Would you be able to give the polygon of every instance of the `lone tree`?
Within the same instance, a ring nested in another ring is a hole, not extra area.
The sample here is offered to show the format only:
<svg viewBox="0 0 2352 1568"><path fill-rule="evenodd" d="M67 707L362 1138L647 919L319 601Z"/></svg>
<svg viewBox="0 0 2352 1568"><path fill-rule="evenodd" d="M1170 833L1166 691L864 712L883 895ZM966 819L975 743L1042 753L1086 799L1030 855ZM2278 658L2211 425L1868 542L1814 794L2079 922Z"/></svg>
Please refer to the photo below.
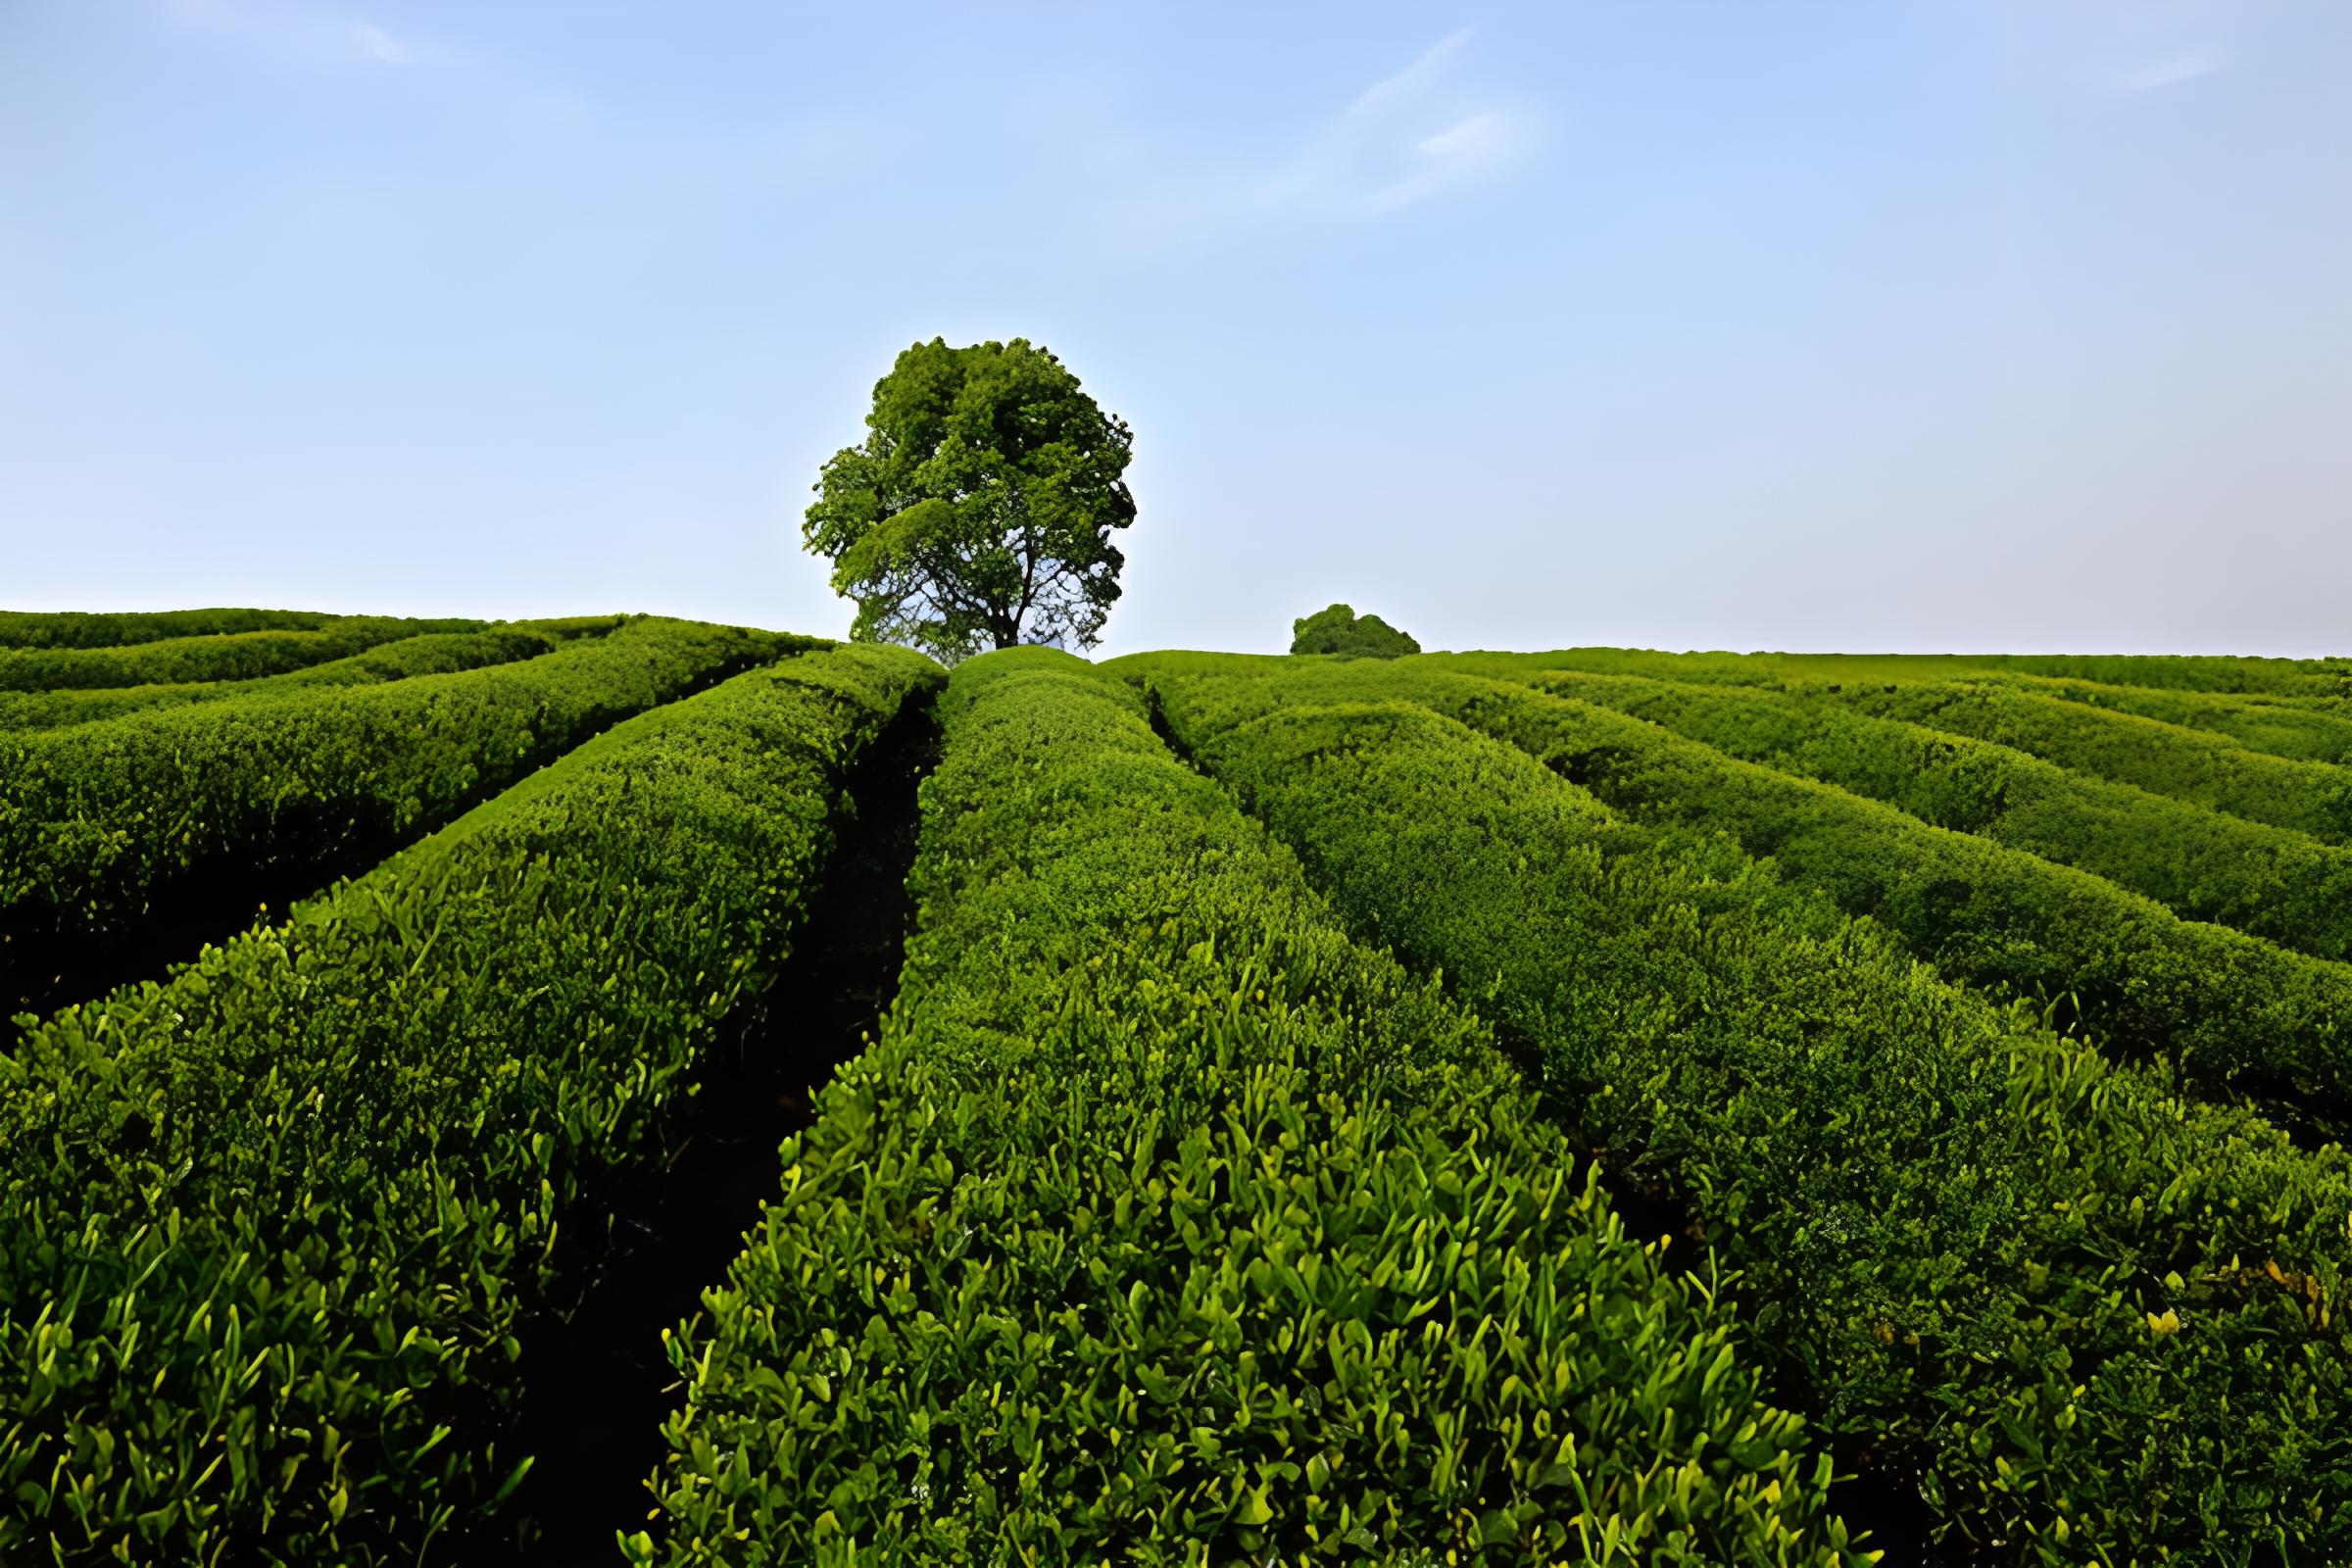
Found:
<svg viewBox="0 0 2352 1568"><path fill-rule="evenodd" d="M1371 613L1358 617L1348 605L1335 603L1322 611L1294 621L1295 638L1291 650L1292 654L1332 654L1353 657L1393 658L1421 652L1419 642Z"/></svg>
<svg viewBox="0 0 2352 1568"><path fill-rule="evenodd" d="M825 463L803 530L807 548L833 561L832 587L859 604L852 638L910 643L951 663L987 646L1005 648L1027 640L1085 649L1098 641L1125 561L1110 535L1132 523L1137 509L1122 476L1131 460L1132 432L1123 420L1102 412L1054 355L1022 339L952 348L938 338L906 349L875 387L866 439Z"/></svg>

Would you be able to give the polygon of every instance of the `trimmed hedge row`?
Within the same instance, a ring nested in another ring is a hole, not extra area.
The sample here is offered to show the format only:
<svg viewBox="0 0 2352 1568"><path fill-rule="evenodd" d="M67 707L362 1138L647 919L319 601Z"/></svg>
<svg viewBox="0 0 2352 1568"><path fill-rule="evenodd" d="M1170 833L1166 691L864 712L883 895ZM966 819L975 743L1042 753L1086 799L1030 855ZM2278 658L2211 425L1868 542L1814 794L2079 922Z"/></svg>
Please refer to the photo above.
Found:
<svg viewBox="0 0 2352 1568"><path fill-rule="evenodd" d="M597 1228L573 1200L602 1171L649 1154L713 1025L766 983L829 847L828 806L848 765L896 711L938 681L936 665L903 650L857 647L787 662L625 722L380 867L203 956L166 985L146 984L41 1023L0 1064L0 1172L10 1228L0 1277L0 1560L129 1564L416 1564L453 1521L498 1501L529 1460L498 1446L518 1342L560 1229Z"/></svg>
<svg viewBox="0 0 2352 1568"><path fill-rule="evenodd" d="M1985 666L2048 677L2080 679L2108 684L2188 691L2321 697L2352 696L2352 662L2341 659L2302 660L2240 656L2017 655L1972 656Z"/></svg>
<svg viewBox="0 0 2352 1568"><path fill-rule="evenodd" d="M1558 668L1687 681L1761 686L1795 680L1881 682L1983 677L1993 672L1977 658L1955 655L1886 655L1698 652L1679 653L1616 647L1583 647L1529 653L1484 651L1428 656L1428 663L1513 680Z"/></svg>
<svg viewBox="0 0 2352 1568"><path fill-rule="evenodd" d="M2221 923L2322 958L2352 957L2352 851L2107 779L2085 776L1997 741L2015 734L1997 722L1980 726L1966 721L1999 705L1916 700L1941 688L1914 687L1856 696L1859 713L1837 701L1744 687L1707 686L1565 671L1541 676L1541 689L1604 705L1738 757L1890 804L1935 825L1969 833L2099 875L2166 906L2184 918ZM1920 714L1918 723L1872 715L1886 711ZM1960 734L1923 727L1951 719Z"/></svg>
<svg viewBox="0 0 2352 1568"><path fill-rule="evenodd" d="M1520 752L1408 702L1299 708L1332 690L1328 676L1220 678L1243 661L1140 656L1109 666L1149 683L1175 733L1300 856L1357 931L1445 975L1544 1054L1548 1096L1587 1138L1693 1205L1712 1243L1747 1276L1759 1336L1826 1423L1919 1470L1919 1491L1945 1536L2048 1562L2247 1562L2267 1543L2291 1561L2331 1560L2352 1545L2352 1335L2343 1319L2352 1248L2352 1162L2338 1147L2305 1155L2244 1109L2184 1103L2160 1074L2115 1068L2032 1017L1941 982L1880 932L1705 833L1631 825Z"/></svg>
<svg viewBox="0 0 2352 1568"><path fill-rule="evenodd" d="M110 718L141 710L235 697L325 686L375 684L421 674L450 673L516 662L550 652L567 639L528 626L509 626L474 632L433 633L389 642L356 655L281 674L253 679L122 687L69 688L41 692L0 693L0 730L47 729Z"/></svg>
<svg viewBox="0 0 2352 1568"><path fill-rule="evenodd" d="M561 642L582 637L601 636L633 620L647 617L622 613L534 618L499 623L507 628L539 633ZM833 639L807 637L800 640L811 646L833 647Z"/></svg>
<svg viewBox="0 0 2352 1568"><path fill-rule="evenodd" d="M1876 684L1995 677L2084 681L2168 691L2250 695L2296 701L2335 702L2352 696L2352 661L2188 656L1962 655L1906 655L1694 652L1680 654L1639 649L1578 648L1536 653L1471 653L1453 657L1460 664L1489 670L1579 669L1598 673L1639 674L1676 680L1767 685L1788 680Z"/></svg>
<svg viewBox="0 0 2352 1568"><path fill-rule="evenodd" d="M1749 855L1772 858L1790 878L1821 888L1847 913L1872 916L1949 978L2058 1005L2121 1056L2171 1059L2197 1085L2285 1096L2323 1118L2339 1118L2352 1102L2352 966L2313 958L2223 927L2189 921L2106 880L1986 840L1933 826L1885 804L1739 760L1651 723L1593 704L1406 661L1285 673L1281 660L1199 655L1211 670L1225 658L1231 692L1254 685L1259 711L1298 702L1407 698L1513 744L1638 822L1730 832ZM1187 656L1152 656L1135 670L1179 672Z"/></svg>
<svg viewBox="0 0 2352 1568"><path fill-rule="evenodd" d="M2130 712L2095 708L1996 682L1844 688L1836 698L1865 712L1933 726L2028 752L2067 768L2341 844L2352 840L2352 768L2265 755L2216 735ZM2330 722L2328 715L2306 712L2303 717Z"/></svg>
<svg viewBox="0 0 2352 1568"><path fill-rule="evenodd" d="M820 1094L813 1128L784 1146L784 1185L702 1318L670 1338L687 1401L668 1424L662 1528L624 1543L638 1563L1066 1562L1861 1563L1823 1507L1829 1461L1802 1453L1800 1422L1762 1403L1730 1294L1633 1241L1473 1018L1341 933L1291 858L1154 740L1134 698L1064 655L1023 649L959 664L950 687L945 760L923 785L918 927L882 1038Z"/></svg>
<svg viewBox="0 0 2352 1568"><path fill-rule="evenodd" d="M262 864L323 862L345 846L402 842L429 830L619 718L681 697L806 642L752 630L650 618L520 663L379 684L233 697L43 732L0 733L0 1005L24 993L9 977L11 945L66 933L96 941L136 921L162 886L233 866L241 878Z"/></svg>
<svg viewBox="0 0 2352 1568"><path fill-rule="evenodd" d="M385 617L342 617L317 630L266 630L163 640L126 647L0 649L0 691L42 691L249 679L277 674L360 653L383 643L416 635L483 629L484 622L469 619L418 620Z"/></svg>
<svg viewBox="0 0 2352 1568"><path fill-rule="evenodd" d="M43 612L0 611L0 648L106 648L195 636L220 635L264 630L316 630L343 617L323 612L244 609L204 609L154 612Z"/></svg>
<svg viewBox="0 0 2352 1568"><path fill-rule="evenodd" d="M2338 843L2352 840L2352 775L2331 764L2352 758L2352 718L2341 697L2227 694L2115 685L2002 669L1997 659L1963 656L1907 656L1665 654L1638 650L1575 649L1544 654L1476 654L1433 657L1430 665L1537 684L1555 671L1644 677L1686 684L1743 686L1840 699L1868 712L1955 731L2031 753L2060 765Z"/></svg>
<svg viewBox="0 0 2352 1568"><path fill-rule="evenodd" d="M2157 690L2049 677L2026 678L2026 689L2073 704L2138 716L2224 737L2246 749L2297 760L2336 764L2352 763L2352 712L2346 712L2345 699L2233 695Z"/></svg>

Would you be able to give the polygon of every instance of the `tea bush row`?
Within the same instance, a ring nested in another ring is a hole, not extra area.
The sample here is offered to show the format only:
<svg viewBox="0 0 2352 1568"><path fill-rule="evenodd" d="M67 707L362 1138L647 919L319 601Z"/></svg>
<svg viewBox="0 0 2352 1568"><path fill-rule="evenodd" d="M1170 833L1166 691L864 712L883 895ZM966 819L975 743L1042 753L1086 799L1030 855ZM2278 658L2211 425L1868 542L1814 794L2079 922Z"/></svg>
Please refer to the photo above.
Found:
<svg viewBox="0 0 2352 1568"><path fill-rule="evenodd" d="M1024 649L959 664L950 688L944 761L923 786L918 926L882 1038L821 1092L812 1128L785 1146L782 1188L701 1318L670 1341L687 1400L668 1425L662 1527L627 1542L633 1561L674 1564L1558 1562L1796 1564L1862 1561L1824 1513L1827 1456L1807 1453L1799 1422L1763 1402L1731 1294L1683 1247L1634 1240L1471 1016L1341 933L1291 858L1153 738L1135 700L1065 656Z"/></svg>
<svg viewBox="0 0 2352 1568"><path fill-rule="evenodd" d="M558 636L532 626L514 625L481 631L425 634L385 643L362 653L282 674L236 681L215 681L121 687L68 688L41 692L0 693L0 730L47 729L116 717L140 710L314 687L375 684L421 674L446 673L514 662L550 652L574 635L598 635L612 628Z"/></svg>
<svg viewBox="0 0 2352 1568"><path fill-rule="evenodd" d="M1237 660L1144 655L1109 666L1150 682L1175 734L1299 853L1357 931L1435 970L1543 1053L1548 1100L1602 1155L1693 1206L1711 1243L1747 1275L1758 1333L1814 1414L1910 1471L1943 1534L2048 1562L2245 1562L2267 1543L2290 1560L2332 1560L2352 1545L2352 1339L2343 1318L2352 1228L2352 1167L2339 1148L2304 1154L2245 1109L2185 1102L2160 1074L2119 1068L2040 1027L2032 1013L1945 984L1880 932L1704 832L1630 824L1519 751L1404 701L1332 706L1329 674L1274 679Z"/></svg>
<svg viewBox="0 0 2352 1568"><path fill-rule="evenodd" d="M2249 750L2227 737L2132 712L2098 708L1994 682L1846 688L1834 699L1870 713L1954 731L2031 753L2071 770L2117 781L2254 821L2284 827L2339 843L2352 841L2352 770L2325 761L2299 760ZM2308 722L2352 730L2352 721L2324 713L2272 707L2270 712L2295 712Z"/></svg>
<svg viewBox="0 0 2352 1568"><path fill-rule="evenodd" d="M2081 655L1993 655L1970 657L1987 667L2048 677L2169 690L2333 698L2352 696L2352 662L2339 659L2302 660L2246 656Z"/></svg>
<svg viewBox="0 0 2352 1568"><path fill-rule="evenodd" d="M1544 653L1461 655L1464 660L1488 663L1506 660L1525 669L1575 668L1603 673L1646 674L1662 678L1762 684L1783 681L1899 684L1994 676L2089 682L2161 691L2226 694L2301 702L2334 703L2352 695L2352 662L2227 656L1740 654L1721 652L1676 654L1638 649L1579 648Z"/></svg>
<svg viewBox="0 0 2352 1568"><path fill-rule="evenodd" d="M1935 825L1976 835L2107 878L2188 918L2227 925L2317 956L2340 960L2352 955L2352 850L2061 766L1958 725L1959 733L1925 727L1959 716L1948 704L1900 702L1936 688L1912 687L1858 698L1859 713L1835 697L1814 699L1752 688L1673 683L1642 678L1555 671L1541 678L1541 688L1643 718L1729 754L1890 804ZM1917 723L1873 716L1874 712L1919 710Z"/></svg>
<svg viewBox="0 0 2352 1568"><path fill-rule="evenodd" d="M269 630L316 630L343 617L324 612L224 608L127 613L0 612L0 648L109 648L178 638Z"/></svg>
<svg viewBox="0 0 2352 1568"><path fill-rule="evenodd" d="M261 630L168 639L122 647L73 648L0 648L0 691L38 691L247 679L276 674L350 656L407 636L483 629L476 620L414 620L389 617L340 617L316 630Z"/></svg>
<svg viewBox="0 0 2352 1568"><path fill-rule="evenodd" d="M1961 732L2032 753L2061 765L2264 822L2340 841L2352 836L2352 802L2340 763L2352 759L2352 713L2346 697L2260 691L2249 695L2167 687L2132 686L2025 672L1982 656L1904 656L1666 654L1641 650L1574 649L1542 654L1467 654L1431 661L1446 667L1507 679L1536 680L1554 670L1638 676L1698 684L1750 686L1838 698L1874 713Z"/></svg>
<svg viewBox="0 0 2352 1568"><path fill-rule="evenodd" d="M2352 763L2352 716L2343 698L2312 698L2262 694L2247 696L2121 686L2054 677L2035 677L2018 683L2037 694L2077 705L2144 718L2211 734L2244 748L2291 760L2333 764Z"/></svg>
<svg viewBox="0 0 2352 1568"><path fill-rule="evenodd" d="M527 1460L500 1446L519 1347L560 1232L594 1235L601 1218L575 1199L611 1188L599 1174L652 1153L712 1027L770 979L831 843L827 809L847 767L897 711L938 680L936 665L904 651L855 648L785 662L624 722L380 867L203 956L176 977L61 1012L0 1059L0 1198L11 1220L0 1274L0 1561L153 1565L432 1563L450 1526L495 1501Z"/></svg>
<svg viewBox="0 0 2352 1568"><path fill-rule="evenodd" d="M1731 833L1749 855L1773 858L1788 877L1821 888L1847 913L1871 916L1951 979L2056 1005L2120 1059L2166 1058L2203 1091L2230 1087L2278 1099L2332 1123L2352 1104L2352 1054L2344 1044L2352 1016L2352 966L2310 957L2223 927L2189 921L2102 878L1970 835L1936 827L1889 806L1731 757L1659 726L1592 703L1432 667L1413 660L1278 678L1279 661L1256 661L1265 702L1407 697L1517 746L1636 822Z"/></svg>
<svg viewBox="0 0 2352 1568"><path fill-rule="evenodd" d="M47 731L0 734L0 940L67 932L94 942L138 920L161 885L202 874L328 859L344 845L397 844L432 828L618 719L695 691L804 642L751 630L650 618L516 664L379 684L241 696ZM9 966L9 946L0 945L0 971ZM0 1002L22 993L6 984Z"/></svg>

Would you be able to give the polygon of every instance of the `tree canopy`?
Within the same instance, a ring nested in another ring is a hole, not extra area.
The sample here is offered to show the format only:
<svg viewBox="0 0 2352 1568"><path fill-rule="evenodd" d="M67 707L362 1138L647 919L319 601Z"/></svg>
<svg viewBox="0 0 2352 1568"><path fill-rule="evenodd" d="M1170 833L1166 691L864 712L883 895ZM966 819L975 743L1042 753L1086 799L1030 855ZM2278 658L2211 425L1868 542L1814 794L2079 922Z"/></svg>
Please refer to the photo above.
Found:
<svg viewBox="0 0 2352 1568"><path fill-rule="evenodd" d="M1419 642L1371 613L1359 617L1348 605L1336 603L1321 611L1294 621L1295 638L1291 650L1292 654L1333 654L1354 657L1391 658L1421 652Z"/></svg>
<svg viewBox="0 0 2352 1568"><path fill-rule="evenodd" d="M1052 352L1021 339L952 348L938 338L906 349L875 387L864 442L841 450L824 465L803 529L806 547L834 561L833 587L859 605L852 638L908 643L951 662L990 646L1004 648L1025 641L1091 647L1119 592L1123 556L1110 539L1133 521L1137 509L1122 476L1131 459L1132 430L1102 411Z"/></svg>

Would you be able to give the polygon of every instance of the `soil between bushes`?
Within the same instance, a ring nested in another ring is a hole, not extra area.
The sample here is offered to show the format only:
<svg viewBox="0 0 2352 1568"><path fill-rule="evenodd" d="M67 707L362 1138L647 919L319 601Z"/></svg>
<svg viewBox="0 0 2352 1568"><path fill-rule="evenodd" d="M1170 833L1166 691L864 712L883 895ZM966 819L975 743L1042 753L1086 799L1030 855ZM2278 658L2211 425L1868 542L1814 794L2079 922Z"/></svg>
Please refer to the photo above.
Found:
<svg viewBox="0 0 2352 1568"><path fill-rule="evenodd" d="M1933 1543L1928 1534L1933 1519L1918 1493L1920 1474L1916 1463L1856 1438L1829 1442L1837 1477L1830 1494L1832 1507L1866 1546L1880 1550L1886 1568L1950 1568L1967 1560ZM1573 1108L1546 1087L1541 1049L1505 1023L1493 1020L1497 1048L1518 1069L1552 1120L1567 1130L1578 1156L1598 1164L1600 1185L1630 1237L1644 1241L1664 1239L1686 1243L1685 1257L1702 1254L1707 1246L1704 1226L1685 1198L1660 1186L1634 1179L1606 1151L1592 1150L1574 1133L1578 1123ZM1770 1356L1763 1358L1767 1397L1784 1408L1804 1411L1814 1404L1808 1390L1790 1387ZM1147 714L1152 730L1180 760L1208 776L1167 721L1155 692L1146 694Z"/></svg>
<svg viewBox="0 0 2352 1568"><path fill-rule="evenodd" d="M570 1284L523 1338L520 1415L501 1452L535 1455L532 1471L499 1514L456 1543L450 1560L469 1568L564 1568L622 1561L615 1534L645 1529L657 1502L646 1484L666 1453L660 1428L680 1395L661 1335L699 1311L702 1291L720 1282L779 1181L778 1144L810 1123L809 1093L863 1048L895 992L913 910L906 885L918 838L917 779L936 761L940 736L932 713L909 705L854 766L834 821L835 847L788 956L769 990L731 1018L709 1054L664 1161L630 1172L615 1189L580 1210L614 1216L571 1263Z"/></svg>
<svg viewBox="0 0 2352 1568"><path fill-rule="evenodd" d="M467 1568L564 1568L621 1561L614 1536L645 1528L657 1505L645 1483L665 1456L659 1427L678 1400L678 1378L662 1348L661 1332L697 1312L703 1289L721 1280L777 1178L776 1145L809 1122L808 1091L864 1046L894 992L914 911L906 888L920 826L914 786L938 758L938 729L929 711L906 713L884 734L848 781L853 809L836 817L837 846L791 953L769 991L730 1022L710 1054L669 1159L635 1173L604 1204L615 1217L589 1256L576 1260L567 1312L547 1314L524 1340L522 1411L505 1449L537 1455L531 1473L498 1516L458 1538L449 1560ZM1835 1508L1894 1565L1967 1562L1930 1544L1914 1467L1849 1441L1836 1444ZM1697 1237L1693 1213L1675 1196L1634 1185L1602 1158L1602 1183L1634 1235ZM1498 1042L1539 1083L1524 1041Z"/></svg>
<svg viewBox="0 0 2352 1568"><path fill-rule="evenodd" d="M343 808L308 807L273 816L263 842L206 856L197 863L158 878L135 911L116 910L94 920L81 910L35 898L0 909L0 1054L13 1050L17 1035L9 1020L21 1012L44 1017L69 1004L96 1001L140 980L166 981L178 967L195 961L207 945L222 945L260 923L284 919L294 903L321 895L343 879L357 878L636 713L625 713L590 727L562 745L533 742L544 754L518 771L500 773L404 826L394 827L373 805L354 816ZM721 668L685 683L666 702L683 701L740 672Z"/></svg>
<svg viewBox="0 0 2352 1568"><path fill-rule="evenodd" d="M272 825L277 848L260 858L221 858L161 881L138 912L100 923L36 900L0 913L0 1051L15 1037L4 1021L20 1011L45 1016L71 1004L95 1001L141 979L165 980L173 968L195 960L205 946L224 944L264 919L284 920L291 906L346 878L357 877L443 824L439 817L403 832L290 816Z"/></svg>

